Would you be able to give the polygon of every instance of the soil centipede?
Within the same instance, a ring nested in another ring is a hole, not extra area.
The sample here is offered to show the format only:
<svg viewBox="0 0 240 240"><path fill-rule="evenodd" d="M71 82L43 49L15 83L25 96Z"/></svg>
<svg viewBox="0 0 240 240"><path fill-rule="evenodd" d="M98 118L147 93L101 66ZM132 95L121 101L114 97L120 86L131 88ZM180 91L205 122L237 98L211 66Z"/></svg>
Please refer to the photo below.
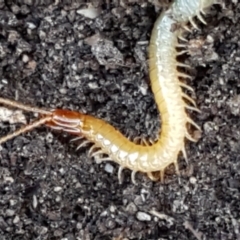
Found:
<svg viewBox="0 0 240 240"><path fill-rule="evenodd" d="M162 122L161 132L157 141L153 142L144 140L141 144L130 140L109 124L102 120L89 115L67 110L56 109L52 111L48 111L32 107L29 107L13 101L2 98L0 98L0 103L13 107L28 111L40 113L42 118L0 139L0 144L20 134L33 129L40 125L44 124L54 129L63 131L77 136L76 140L83 137L89 142L93 143L88 155L92 157L98 155L105 155L109 156L100 160L110 160L116 162L120 165L118 173L119 181L121 178L121 173L124 168L132 170L131 180L135 183L135 172L144 172L153 180L157 179L152 172L159 172L162 180L165 168L173 163L178 174L178 165L177 161L180 151L187 160L184 143L185 138L195 141L190 135L187 130L187 124L191 124L200 130L200 127L186 114L186 109L198 111L194 100L183 92L182 87L192 91L192 88L179 80L179 77L184 78L189 78L190 76L177 70L177 67L189 67L181 63L176 60L177 56L186 52L186 50L180 51L176 50L177 46L181 48L185 45L179 44L178 39L183 39L183 34L186 30L188 21L193 27L198 28L192 18L197 17L201 22L205 23L203 18L204 10L214 4L218 0L175 0L169 8L160 15L155 24L151 35L149 51L149 66L151 85L154 96L161 116ZM191 105L187 104L184 99L186 99Z"/></svg>

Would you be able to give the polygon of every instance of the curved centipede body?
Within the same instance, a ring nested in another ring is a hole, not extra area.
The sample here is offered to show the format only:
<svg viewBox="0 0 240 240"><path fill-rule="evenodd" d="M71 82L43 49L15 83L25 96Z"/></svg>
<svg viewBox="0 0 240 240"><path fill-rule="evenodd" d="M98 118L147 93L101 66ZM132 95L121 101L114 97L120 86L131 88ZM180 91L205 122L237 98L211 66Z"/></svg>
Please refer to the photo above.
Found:
<svg viewBox="0 0 240 240"><path fill-rule="evenodd" d="M147 173L150 178L154 179L152 172L160 171L162 178L165 167L173 163L178 173L177 159L180 151L186 156L184 145L185 138L194 141L194 140L187 131L186 125L189 123L199 128L188 116L186 112L186 108L197 110L195 103L190 97L183 93L182 87L189 87L179 81L179 77L187 77L189 76L176 70L178 66L185 66L175 60L179 53L175 48L179 46L178 38L182 36L184 27L190 21L195 28L196 26L192 19L197 16L203 23L204 21L201 14L205 8L216 2L213 0L176 0L169 9L160 15L156 22L152 32L149 51L149 63L151 86L162 120L161 134L156 142L150 145L144 145L136 144L124 136L112 126L104 121L91 116L79 114L76 118L71 112L62 112L58 109L53 117L52 123L58 129L71 132L75 132L79 131L87 140L94 143L93 147L101 149L94 155L101 154L106 154L110 157L106 160L111 160L120 164L119 177L123 168L127 168L133 171L132 179L134 182L134 174L139 171ZM68 125L69 119L79 119L80 121L75 128L65 129ZM189 106L184 100L184 98L193 103L194 107ZM173 26L179 26L175 30Z"/></svg>
<svg viewBox="0 0 240 240"><path fill-rule="evenodd" d="M192 18L196 17L205 24L202 14L204 14L204 9L217 2L214 0L175 0L168 10L164 11L159 17L156 22L153 29L150 41L149 54L149 66L151 86L158 109L161 115L162 125L158 140L150 143L144 141L145 144L138 144L133 141L131 141L112 126L104 121L91 116L72 111L59 109L52 111L38 111L45 116L34 124L29 130L41 124L45 124L54 129L68 132L77 136L86 138L87 142L94 143L90 150L90 155L95 156L105 154L109 156L100 160L110 160L116 162L120 165L118 178L120 179L121 170L125 168L132 170L132 179L134 183L134 173L139 172L147 173L152 180L156 180L152 172L159 172L162 179L166 167L173 163L178 173L178 166L177 162L179 153L182 152L186 159L184 142L185 138L194 141L187 130L187 124L189 123L200 129L196 123L190 119L186 112L186 109L197 110L194 100L183 92L182 87L191 90L191 87L179 81L179 77L185 78L190 76L178 71L177 67L186 67L186 65L182 64L176 60L177 56L185 51L178 52L175 48L183 46L178 42L179 37L181 40L188 22L197 27ZM0 139L1 143L25 131L22 130L5 138ZM0 99L0 103L12 105L5 102ZM191 105L186 103L185 98Z"/></svg>

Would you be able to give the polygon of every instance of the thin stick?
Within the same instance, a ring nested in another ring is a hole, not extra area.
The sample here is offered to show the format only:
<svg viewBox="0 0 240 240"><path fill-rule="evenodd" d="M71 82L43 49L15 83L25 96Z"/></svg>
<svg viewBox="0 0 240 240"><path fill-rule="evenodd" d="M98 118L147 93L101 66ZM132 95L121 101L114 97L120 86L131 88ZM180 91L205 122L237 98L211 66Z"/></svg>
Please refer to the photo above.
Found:
<svg viewBox="0 0 240 240"><path fill-rule="evenodd" d="M5 142L21 134L31 130L39 126L44 124L52 119L51 115L46 117L42 118L23 127L18 130L16 130L16 131L1 138L0 139L0 145Z"/></svg>
<svg viewBox="0 0 240 240"><path fill-rule="evenodd" d="M36 113L40 113L41 114L46 115L53 114L51 113L53 112L42 109L34 107L33 107L19 103L15 101L3 98L0 98L0 104L2 104L12 107L24 110L25 111Z"/></svg>

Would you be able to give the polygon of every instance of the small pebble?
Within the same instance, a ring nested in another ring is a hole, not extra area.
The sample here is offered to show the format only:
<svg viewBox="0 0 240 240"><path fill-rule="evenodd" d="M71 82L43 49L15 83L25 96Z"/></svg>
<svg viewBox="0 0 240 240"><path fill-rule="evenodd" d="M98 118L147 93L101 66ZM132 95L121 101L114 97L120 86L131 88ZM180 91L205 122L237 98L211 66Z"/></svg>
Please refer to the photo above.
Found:
<svg viewBox="0 0 240 240"><path fill-rule="evenodd" d="M139 221L151 221L151 216L149 214L142 212L138 212L136 216Z"/></svg>
<svg viewBox="0 0 240 240"><path fill-rule="evenodd" d="M7 209L6 211L6 215L9 217L13 216L15 213L15 211L11 209Z"/></svg>
<svg viewBox="0 0 240 240"><path fill-rule="evenodd" d="M62 187L58 186L54 188L55 193L56 192L60 192L62 189Z"/></svg>
<svg viewBox="0 0 240 240"><path fill-rule="evenodd" d="M112 174L114 170L113 166L111 164L107 163L104 168L105 171Z"/></svg>
<svg viewBox="0 0 240 240"><path fill-rule="evenodd" d="M20 219L18 215L17 214L13 220L13 223L16 224L20 221Z"/></svg>

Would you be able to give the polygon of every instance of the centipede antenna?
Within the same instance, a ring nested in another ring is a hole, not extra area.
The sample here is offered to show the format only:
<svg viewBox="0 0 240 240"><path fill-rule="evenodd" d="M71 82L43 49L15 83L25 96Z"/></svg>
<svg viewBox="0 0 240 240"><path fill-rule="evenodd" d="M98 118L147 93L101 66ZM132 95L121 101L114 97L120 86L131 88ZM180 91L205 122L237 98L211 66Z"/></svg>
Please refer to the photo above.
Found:
<svg viewBox="0 0 240 240"><path fill-rule="evenodd" d="M44 115L48 115L53 114L51 113L53 112L49 111L35 107L30 106L22 104L18 102L11 100L3 98L0 98L0 104L2 104L15 108L23 110L28 112L39 113Z"/></svg>
<svg viewBox="0 0 240 240"><path fill-rule="evenodd" d="M0 138L0 144L1 144L23 133L25 133L34 129L41 125L42 125L51 120L51 116L47 116L47 117L42 118L23 127L18 130L14 131L14 132L9 134L5 136Z"/></svg>

